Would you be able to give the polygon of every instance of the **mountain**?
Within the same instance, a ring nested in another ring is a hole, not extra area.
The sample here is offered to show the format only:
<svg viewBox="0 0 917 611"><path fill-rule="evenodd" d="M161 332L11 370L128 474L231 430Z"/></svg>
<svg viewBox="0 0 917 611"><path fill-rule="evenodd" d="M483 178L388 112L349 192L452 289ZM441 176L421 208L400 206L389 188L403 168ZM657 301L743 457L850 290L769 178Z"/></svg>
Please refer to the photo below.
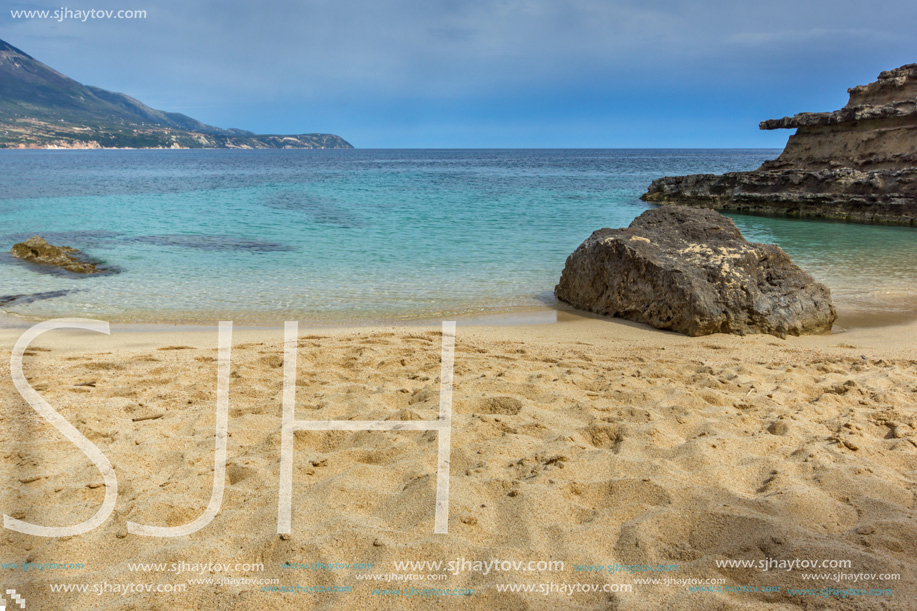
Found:
<svg viewBox="0 0 917 611"><path fill-rule="evenodd" d="M333 134L261 135L238 129L224 129L208 125L182 114L156 110L127 95L80 84L0 39L0 148L327 148L353 148L348 142Z"/></svg>

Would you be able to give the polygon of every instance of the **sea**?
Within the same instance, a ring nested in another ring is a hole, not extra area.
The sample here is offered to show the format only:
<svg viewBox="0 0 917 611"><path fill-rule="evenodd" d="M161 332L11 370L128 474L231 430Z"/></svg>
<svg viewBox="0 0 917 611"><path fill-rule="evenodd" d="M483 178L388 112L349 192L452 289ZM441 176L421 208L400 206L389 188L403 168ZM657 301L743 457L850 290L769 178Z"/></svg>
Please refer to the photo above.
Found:
<svg viewBox="0 0 917 611"><path fill-rule="evenodd" d="M295 320L316 325L380 324L464 317L501 317L559 311L553 292L568 255L597 228L626 226L649 206L638 199L652 181L660 176L750 170L781 153L777 150L200 150L0 151L0 310L15 321L79 317L126 323L212 324L221 319L256 326ZM911 228L730 214L745 236L753 241L779 244L800 266L829 287L840 312L896 317L917 311L917 230ZM7 253L13 244L38 234L53 244L73 246L119 271L110 275L83 277L47 271L21 262Z"/></svg>

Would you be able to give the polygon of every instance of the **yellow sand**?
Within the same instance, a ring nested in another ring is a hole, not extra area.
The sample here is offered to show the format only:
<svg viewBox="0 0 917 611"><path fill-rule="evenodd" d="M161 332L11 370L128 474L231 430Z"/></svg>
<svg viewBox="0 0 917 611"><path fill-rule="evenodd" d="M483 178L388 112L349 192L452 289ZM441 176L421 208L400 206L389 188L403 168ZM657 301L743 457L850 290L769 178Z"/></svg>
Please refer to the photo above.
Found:
<svg viewBox="0 0 917 611"><path fill-rule="evenodd" d="M83 569L2 571L2 585L23 594L30 609L629 609L917 609L917 354L914 324L783 340L768 336L687 338L620 322L568 316L552 325L457 327L449 535L433 535L436 432L296 432L292 536L276 535L283 364L282 329L236 330L232 359L227 484L221 511L209 526L187 538L159 539L127 534L126 521L173 527L195 519L207 504L212 486L216 381L216 329L146 332L114 330L110 337L74 332L49 332L27 354L24 368L31 384L112 460L120 485L116 510L104 525L85 535L52 540L1 531L0 562L83 563ZM300 331L297 419L435 419L439 400L440 334L434 326ZM8 370L11 349L22 330L0 330L1 511L44 526L73 524L94 515L104 496L101 475L84 455L37 415L14 390ZM465 572L444 579L406 582L364 581L356 576L438 572L396 570L393 561L459 560L564 561L565 570ZM54 593L50 584L186 584L189 577L279 579L279 586L352 586L339 593L266 593L258 585L189 585L184 593ZM725 586L781 587L780 593L691 593L683 586L637 584L633 578L725 579ZM717 559L850 561L849 569L775 570L717 568ZM265 569L203 574L131 571L128 563L184 563L263 563ZM552 594L499 592L498 584L632 584L632 592ZM678 565L678 572L637 574L575 571L574 564ZM893 588L892 596L799 596L786 593L788 588ZM474 588L473 596L372 596L372 588ZM803 573L898 573L896 581L804 580ZM370 570L281 569L283 563L373 563Z"/></svg>

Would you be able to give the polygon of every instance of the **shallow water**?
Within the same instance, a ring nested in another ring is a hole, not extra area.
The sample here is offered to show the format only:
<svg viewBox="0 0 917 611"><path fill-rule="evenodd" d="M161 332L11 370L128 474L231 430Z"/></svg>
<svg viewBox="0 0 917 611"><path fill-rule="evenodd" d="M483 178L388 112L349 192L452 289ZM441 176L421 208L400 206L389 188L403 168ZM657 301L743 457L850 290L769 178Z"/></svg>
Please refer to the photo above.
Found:
<svg viewBox="0 0 917 611"><path fill-rule="evenodd" d="M624 226L647 207L637 198L654 178L665 175L752 169L780 152L771 150L575 150L347 151L1 151L0 161L0 251L8 251L13 243L39 233L53 243L75 246L123 271L113 276L82 278L44 273L0 255L0 296L64 293L47 299L17 299L0 306L8 312L35 318L79 316L126 322L209 322L220 318L255 324L294 319L316 323L380 322L468 314L489 314L551 307L553 290L568 254L597 228ZM917 268L917 233L912 229L735 215L736 222L749 239L777 243L815 277L829 285L840 308L895 313L914 309Z"/></svg>

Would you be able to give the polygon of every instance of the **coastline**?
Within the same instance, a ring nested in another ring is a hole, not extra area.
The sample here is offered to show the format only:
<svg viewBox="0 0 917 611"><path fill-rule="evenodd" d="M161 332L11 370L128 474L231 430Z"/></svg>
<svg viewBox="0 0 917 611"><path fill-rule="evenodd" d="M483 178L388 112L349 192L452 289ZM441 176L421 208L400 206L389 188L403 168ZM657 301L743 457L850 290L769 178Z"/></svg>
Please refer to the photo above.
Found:
<svg viewBox="0 0 917 611"><path fill-rule="evenodd" d="M889 61L915 59L910 5L725 6L716 2L639 5L593 2L235 4L221 7L152 1L138 8L81 10L14 1L0 55L0 609L123 611L888 611L917 605L917 62L877 73ZM756 137L748 119L830 108L844 88L850 96L843 108L762 120Z"/></svg>
<svg viewBox="0 0 917 611"><path fill-rule="evenodd" d="M793 336L782 339L766 334L741 336L716 334L693 338L620 319L605 317L568 308L552 309L402 321L323 325L299 321L300 333L318 333L329 336L342 337L386 332L437 329L443 320L455 320L458 328L482 337L501 340L516 336L527 336L556 341L591 338L608 341L627 340L659 346L678 345L680 349L689 349L695 344L710 341L739 350L762 343L787 342L792 345L814 349L844 347L851 349L867 348L879 352L886 350L900 358L917 358L917 344L911 347L917 334L917 316L910 314L858 313L840 317L829 334ZM141 350L176 344L186 344L198 349L213 348L218 323L215 319L213 324L110 323L111 335L105 336L91 333L59 331L43 336L36 344L68 352L90 352L127 349ZM243 343L273 341L282 336L283 324L233 325L234 342ZM0 313L0 346L8 351L24 331L41 321L18 318L14 320Z"/></svg>
<svg viewBox="0 0 917 611"><path fill-rule="evenodd" d="M231 320L237 329L265 330L282 326L283 320L297 320L302 328L321 330L351 330L399 327L435 326L443 320L455 320L465 326L521 326L557 324L585 318L614 323L627 322L620 319L601 316L574 308L555 299L553 303L546 303L541 307L524 306L473 312L448 312L434 316L427 314L394 318L322 318L299 318L291 314L289 318L259 319L251 313L242 313L240 322L231 316L223 317L218 313L204 323L202 315L196 315L194 320L160 321L126 321L100 316L94 319L108 322L114 327L130 332L163 332L207 330L215 327L218 320ZM905 306L899 300L894 308L885 303L865 304L861 302L837 305L838 317L830 334L905 325L917 321L917 295L904 300ZM25 329L48 318L31 317L5 311L0 307L0 329Z"/></svg>
<svg viewBox="0 0 917 611"><path fill-rule="evenodd" d="M210 323L219 318L246 325L277 324L288 318L323 327L415 322L491 310L548 311L554 300L551 292L569 255L597 228L625 226L648 207L636 196L660 172L758 166L770 151L717 150L693 151L352 151L345 155L321 155L304 165L299 151L247 152L236 155L202 151L185 159L163 154L134 155L108 151L120 171L113 175L88 157L56 154L10 155L11 170L4 180L7 228L3 250L40 232L53 243L71 246L123 271L97 280L38 275L21 264L0 265L0 282L6 296L70 291L55 299L9 303L9 310L43 319L78 316L128 322ZM836 305L865 306L855 324L873 324L869 307L917 310L909 289L917 286L912 234L900 228L736 216L735 220L750 241L779 244L798 265L833 290ZM232 215L211 216L232 202ZM417 246L419 255L398 245L409 242Z"/></svg>

